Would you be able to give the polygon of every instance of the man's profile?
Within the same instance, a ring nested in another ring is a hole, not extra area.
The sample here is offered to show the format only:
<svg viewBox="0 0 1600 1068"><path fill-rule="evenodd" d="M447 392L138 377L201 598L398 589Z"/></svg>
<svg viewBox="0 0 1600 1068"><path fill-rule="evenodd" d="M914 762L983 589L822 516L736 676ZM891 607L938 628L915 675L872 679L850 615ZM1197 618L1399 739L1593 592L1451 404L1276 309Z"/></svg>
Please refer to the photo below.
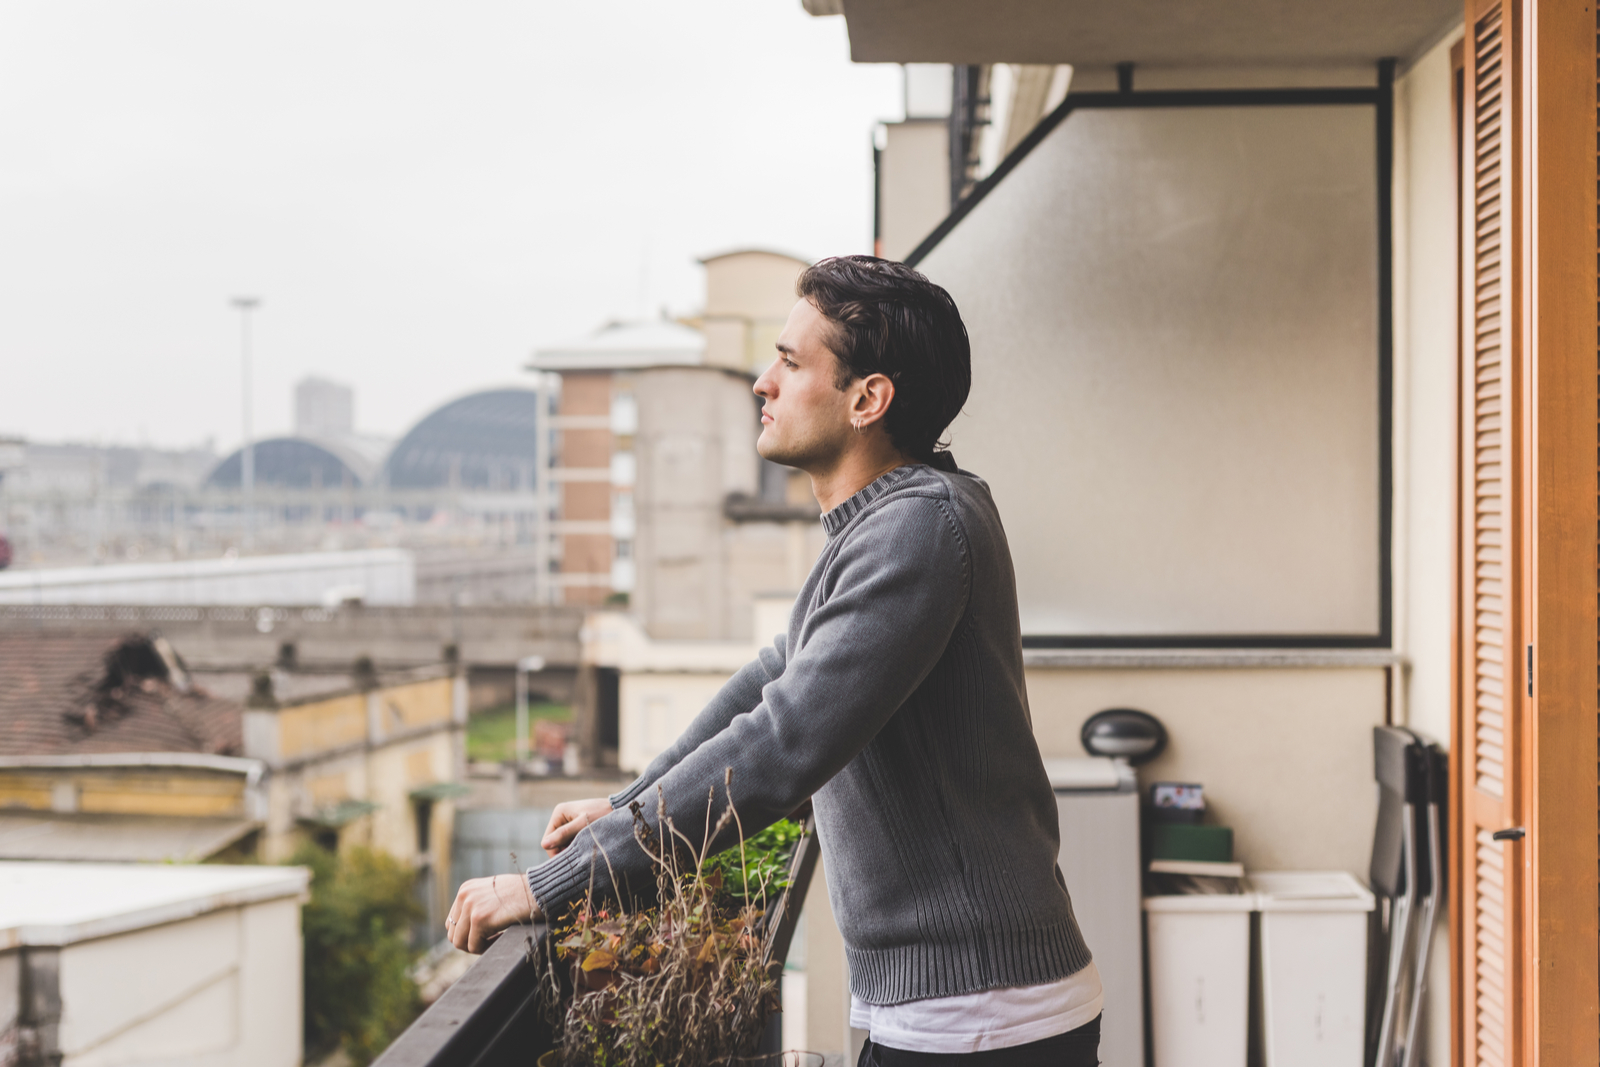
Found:
<svg viewBox="0 0 1600 1068"><path fill-rule="evenodd" d="M905 265L854 255L824 260L805 270L774 361L753 387L763 401L759 453L810 475L828 539L795 603L787 631L725 685L678 740L620 794L560 805L543 842L554 857L513 887L486 879L463 884L447 921L453 943L476 953L502 928L538 914L555 915L590 889L626 894L654 888L648 860L634 841L628 803L650 791L644 813L653 823L658 786L673 823L697 842L705 828L707 791L733 769L733 798L747 834L813 800L832 904L850 964L853 1024L870 1032L860 1063L1096 1064L1101 1000L1100 983L1057 866L1057 808L1031 728L1026 695L1014 574L1002 524L985 482L957 466L938 443L967 398L971 379L969 342L957 308L945 291Z"/></svg>

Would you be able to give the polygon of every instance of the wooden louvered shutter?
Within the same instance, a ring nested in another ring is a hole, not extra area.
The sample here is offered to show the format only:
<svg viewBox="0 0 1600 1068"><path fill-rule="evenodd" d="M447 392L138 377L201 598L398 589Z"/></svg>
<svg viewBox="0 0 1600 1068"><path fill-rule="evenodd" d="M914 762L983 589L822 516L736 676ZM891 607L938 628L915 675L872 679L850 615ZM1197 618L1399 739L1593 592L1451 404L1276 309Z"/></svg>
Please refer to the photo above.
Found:
<svg viewBox="0 0 1600 1068"><path fill-rule="evenodd" d="M1593 7L1559 0L1467 0L1460 105L1461 332L1457 622L1451 866L1454 1064L1594 1064L1600 1061L1600 622L1600 266L1600 120L1596 113L1600 26ZM1524 836L1496 842L1495 831L1522 831Z"/></svg>
<svg viewBox="0 0 1600 1068"><path fill-rule="evenodd" d="M1502 3L1494 3L1468 23L1465 58L1462 178L1463 206L1462 442L1461 651L1463 708L1457 745L1462 796L1456 844L1466 865L1459 882L1461 914L1464 1048L1459 1063L1501 1065L1514 1061L1518 1017L1509 1010L1519 995L1520 931L1510 920L1519 910L1520 884L1508 876L1509 844L1492 840L1492 832L1514 825L1511 793L1518 785L1517 744L1522 703L1518 682L1524 675L1513 651L1521 648L1521 540L1518 348L1513 327L1512 205L1507 196L1513 102L1506 69L1508 23Z"/></svg>

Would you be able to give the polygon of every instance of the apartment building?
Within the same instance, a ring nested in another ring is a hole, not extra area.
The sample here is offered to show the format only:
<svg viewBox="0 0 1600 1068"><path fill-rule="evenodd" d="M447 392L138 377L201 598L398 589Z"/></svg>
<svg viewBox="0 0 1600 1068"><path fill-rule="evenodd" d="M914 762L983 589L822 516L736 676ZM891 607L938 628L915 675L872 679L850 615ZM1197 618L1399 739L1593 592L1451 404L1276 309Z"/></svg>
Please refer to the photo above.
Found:
<svg viewBox="0 0 1600 1068"><path fill-rule="evenodd" d="M799 588L822 542L809 484L755 454L760 406L750 387L766 364L794 299L794 283L805 262L765 251L738 251L705 259L707 289L704 315L690 321L615 322L576 342L541 349L528 366L561 375L558 461L550 476L559 490L560 585L566 605L627 606L653 638L749 640L756 596Z"/></svg>

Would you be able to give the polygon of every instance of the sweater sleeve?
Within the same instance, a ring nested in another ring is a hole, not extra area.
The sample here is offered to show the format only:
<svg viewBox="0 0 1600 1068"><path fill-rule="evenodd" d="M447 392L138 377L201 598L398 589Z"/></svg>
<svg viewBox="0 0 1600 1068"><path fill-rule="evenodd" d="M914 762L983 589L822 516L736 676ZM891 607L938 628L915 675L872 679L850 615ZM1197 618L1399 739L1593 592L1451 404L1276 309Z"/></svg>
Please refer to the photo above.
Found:
<svg viewBox="0 0 1600 1068"><path fill-rule="evenodd" d="M920 495L894 501L865 514L848 528L823 580L821 603L808 613L782 671L762 686L760 701L691 745L688 736L673 751L679 755L656 780L665 814L679 832L698 845L707 833L708 793L714 794L713 820L725 805L724 774L731 768L731 797L747 836L785 816L856 757L934 668L965 612L970 585L968 550L946 503ZM656 887L648 858L633 838L632 814L623 807L590 825L567 850L527 874L531 892L548 915L589 891L652 900ZM738 831L731 825L707 847L711 854L736 843ZM641 806L645 821L659 833L656 796L646 797ZM714 715L702 714L703 734L719 724ZM742 685L755 679L747 667Z"/></svg>
<svg viewBox="0 0 1600 1068"><path fill-rule="evenodd" d="M625 789L609 798L613 809L622 809L700 745L725 729L737 715L751 711L761 702L763 686L784 673L786 635L776 635L772 646L762 649L755 660L744 666L725 684L672 745L656 757L640 776Z"/></svg>

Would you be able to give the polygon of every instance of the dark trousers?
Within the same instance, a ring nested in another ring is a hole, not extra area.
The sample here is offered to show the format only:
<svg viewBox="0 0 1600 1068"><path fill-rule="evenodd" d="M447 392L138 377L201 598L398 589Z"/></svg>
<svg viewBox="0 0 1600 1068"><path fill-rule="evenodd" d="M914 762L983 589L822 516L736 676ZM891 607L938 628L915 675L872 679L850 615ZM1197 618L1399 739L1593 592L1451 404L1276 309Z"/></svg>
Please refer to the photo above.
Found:
<svg viewBox="0 0 1600 1068"><path fill-rule="evenodd" d="M1015 1066L1084 1066L1090 1068L1097 1066L1101 1019L1099 1015L1093 1020L1073 1030L1031 1043L1000 1049L958 1054L918 1052L898 1049L874 1042L869 1035L860 1052L857 1064L865 1066L974 1065Z"/></svg>

